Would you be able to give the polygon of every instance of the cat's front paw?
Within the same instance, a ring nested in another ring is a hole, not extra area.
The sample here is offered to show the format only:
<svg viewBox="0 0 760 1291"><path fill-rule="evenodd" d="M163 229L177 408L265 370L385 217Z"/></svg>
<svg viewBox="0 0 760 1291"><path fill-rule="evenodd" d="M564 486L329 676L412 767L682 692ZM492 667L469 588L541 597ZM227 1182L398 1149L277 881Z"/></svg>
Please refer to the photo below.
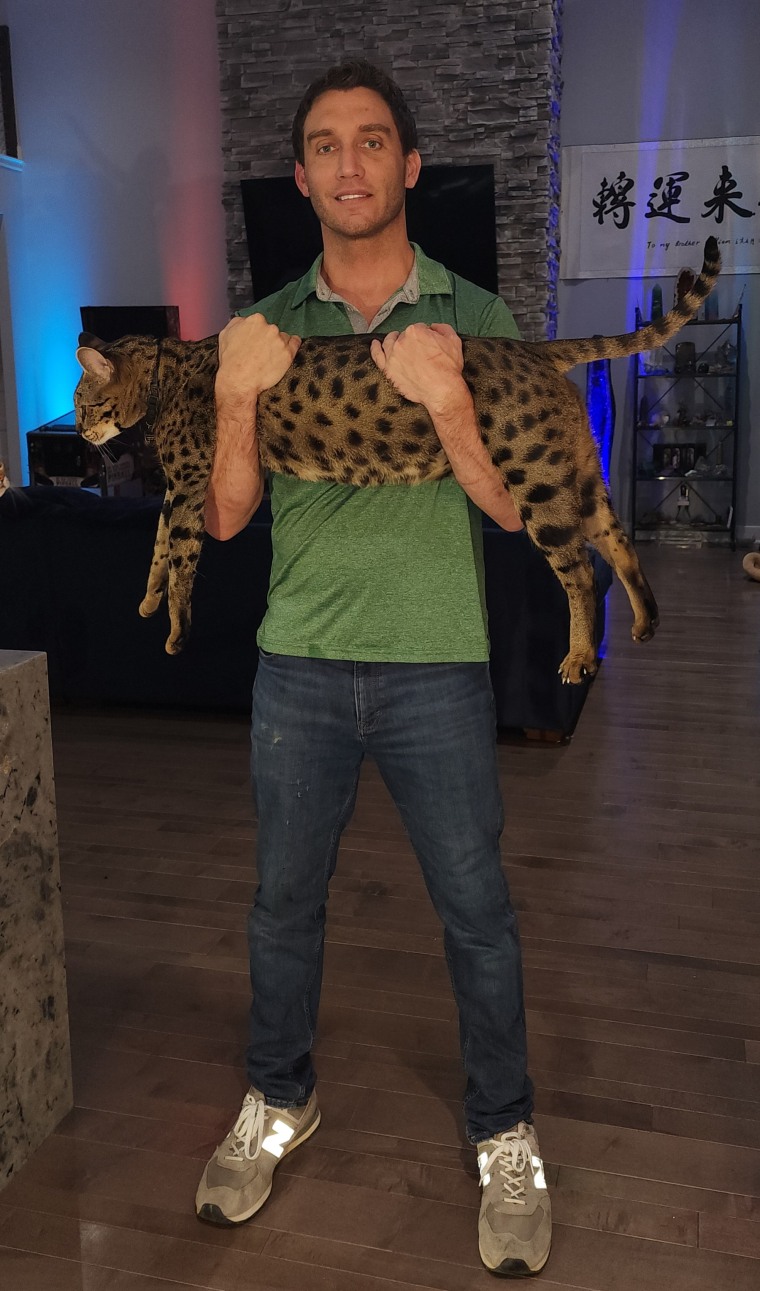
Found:
<svg viewBox="0 0 760 1291"><path fill-rule="evenodd" d="M146 594L139 606L139 615L146 618L152 616L159 607L163 598L164 592L152 594Z"/></svg>
<svg viewBox="0 0 760 1291"><path fill-rule="evenodd" d="M562 661L558 670L564 684L580 684L586 677L595 675L597 668L597 658L594 650L589 650L584 654L569 652Z"/></svg>
<svg viewBox="0 0 760 1291"><path fill-rule="evenodd" d="M166 653L172 656L178 655L183 650L188 638L189 632L184 632L172 633L167 639L165 645Z"/></svg>

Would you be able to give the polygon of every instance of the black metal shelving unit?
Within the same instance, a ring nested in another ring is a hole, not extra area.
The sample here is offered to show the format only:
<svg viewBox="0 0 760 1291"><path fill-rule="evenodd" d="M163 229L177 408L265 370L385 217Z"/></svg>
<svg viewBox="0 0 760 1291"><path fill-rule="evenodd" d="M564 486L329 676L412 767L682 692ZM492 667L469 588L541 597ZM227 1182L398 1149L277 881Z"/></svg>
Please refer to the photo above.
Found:
<svg viewBox="0 0 760 1291"><path fill-rule="evenodd" d="M739 304L733 317L690 321L666 346L637 356L634 388L631 514L634 540L655 540L688 543L723 543L735 547L737 482L737 447L742 345L742 310ZM646 324L636 309L636 330Z"/></svg>

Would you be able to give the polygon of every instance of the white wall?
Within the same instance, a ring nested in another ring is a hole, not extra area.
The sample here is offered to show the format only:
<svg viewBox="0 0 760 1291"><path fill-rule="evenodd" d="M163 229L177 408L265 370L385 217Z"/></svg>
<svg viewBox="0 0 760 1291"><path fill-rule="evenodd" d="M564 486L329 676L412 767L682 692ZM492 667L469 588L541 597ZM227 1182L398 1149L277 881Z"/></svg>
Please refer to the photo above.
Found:
<svg viewBox="0 0 760 1291"><path fill-rule="evenodd" d="M21 173L0 169L0 212L7 248L20 441L26 431L69 410L78 372L74 356L81 304L179 304L182 335L191 339L216 331L227 319L220 114L214 0L2 0L0 17L10 28L17 119L24 166ZM20 479L19 438L9 452L13 478ZM8 348L2 335L7 382Z"/></svg>
<svg viewBox="0 0 760 1291"><path fill-rule="evenodd" d="M760 4L755 0L588 0L564 0L562 146L637 142L647 140L739 136L760 134ZM740 446L737 515L740 536L760 536L760 284L760 275L726 277L720 289L721 311L737 300L744 288L743 311L746 343L745 386L741 424L745 442ZM633 286L621 278L559 284L559 336L622 332L633 327L632 300L649 301L651 280ZM621 359L613 363L617 418L612 477L614 499L622 516L628 516L632 422L629 363ZM662 280L664 300L672 299L673 280Z"/></svg>

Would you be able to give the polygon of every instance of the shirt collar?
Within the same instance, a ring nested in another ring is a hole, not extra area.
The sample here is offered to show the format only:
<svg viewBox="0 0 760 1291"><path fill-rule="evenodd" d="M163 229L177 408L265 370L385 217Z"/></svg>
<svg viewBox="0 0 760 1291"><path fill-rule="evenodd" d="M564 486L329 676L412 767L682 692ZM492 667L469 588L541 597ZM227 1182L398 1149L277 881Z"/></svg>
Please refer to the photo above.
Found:
<svg viewBox="0 0 760 1291"><path fill-rule="evenodd" d="M417 303L421 295L452 295L452 290L448 275L443 265L428 258L416 243L411 243L415 253L415 260L409 275L399 294L398 298L412 304ZM298 284L293 299L293 307L300 305L311 295L317 295L318 299L334 299L321 274L322 254L320 254Z"/></svg>

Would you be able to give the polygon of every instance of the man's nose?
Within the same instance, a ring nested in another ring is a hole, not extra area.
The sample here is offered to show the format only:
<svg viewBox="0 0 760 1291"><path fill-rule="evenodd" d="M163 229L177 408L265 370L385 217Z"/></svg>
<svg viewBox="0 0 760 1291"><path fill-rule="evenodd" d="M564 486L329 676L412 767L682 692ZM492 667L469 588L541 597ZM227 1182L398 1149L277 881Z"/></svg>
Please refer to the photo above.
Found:
<svg viewBox="0 0 760 1291"><path fill-rule="evenodd" d="M340 150L339 158L338 175L341 177L350 177L359 175L363 173L363 167L360 155L358 149L351 147L345 147Z"/></svg>

